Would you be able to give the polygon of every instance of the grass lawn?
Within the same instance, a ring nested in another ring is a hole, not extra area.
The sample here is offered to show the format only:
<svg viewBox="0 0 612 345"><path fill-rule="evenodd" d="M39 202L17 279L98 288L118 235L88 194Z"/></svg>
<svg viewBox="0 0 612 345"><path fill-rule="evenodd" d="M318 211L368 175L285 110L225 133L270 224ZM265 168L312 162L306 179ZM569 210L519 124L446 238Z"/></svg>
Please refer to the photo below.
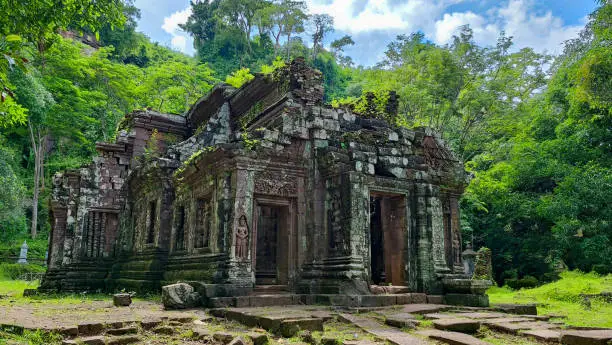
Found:
<svg viewBox="0 0 612 345"><path fill-rule="evenodd" d="M578 271L562 272L560 280L531 289L522 289L518 291L514 291L507 287L491 287L488 292L491 304L500 303L538 303L538 314L552 314L563 315L568 318L561 320L569 325L578 326L612 327L612 305L599 298L591 298L590 303L585 301L579 294L598 294L605 291L612 292L612 275L600 276L594 273L585 274Z"/></svg>
<svg viewBox="0 0 612 345"><path fill-rule="evenodd" d="M4 279L0 276L0 296L8 296L14 298L18 298L22 297L23 289L32 289L37 288L39 284L38 281L31 281L16 280Z"/></svg>

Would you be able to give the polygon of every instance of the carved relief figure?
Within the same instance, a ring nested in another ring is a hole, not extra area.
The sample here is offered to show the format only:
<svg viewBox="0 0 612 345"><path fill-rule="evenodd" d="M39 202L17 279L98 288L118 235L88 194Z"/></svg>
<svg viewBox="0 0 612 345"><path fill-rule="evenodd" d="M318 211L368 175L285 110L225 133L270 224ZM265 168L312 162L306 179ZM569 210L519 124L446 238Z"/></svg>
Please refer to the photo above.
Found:
<svg viewBox="0 0 612 345"><path fill-rule="evenodd" d="M196 224L195 245L196 248L204 248L209 247L209 242L211 226L211 203L207 200L199 199L197 202Z"/></svg>
<svg viewBox="0 0 612 345"><path fill-rule="evenodd" d="M454 264L457 265L461 265L461 247L460 238L459 234L457 230L453 230L452 233L452 245L454 257Z"/></svg>
<svg viewBox="0 0 612 345"><path fill-rule="evenodd" d="M248 241L249 231L246 216L242 215L239 219L238 225L236 229L235 242L235 255L237 259L243 260L247 259L248 255Z"/></svg>

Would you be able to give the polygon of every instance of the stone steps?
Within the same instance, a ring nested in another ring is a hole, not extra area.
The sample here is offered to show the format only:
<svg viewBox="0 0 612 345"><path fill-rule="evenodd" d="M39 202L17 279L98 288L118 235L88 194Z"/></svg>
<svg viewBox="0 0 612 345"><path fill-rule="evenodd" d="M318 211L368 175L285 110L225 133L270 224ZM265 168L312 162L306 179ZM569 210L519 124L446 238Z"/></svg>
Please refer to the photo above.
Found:
<svg viewBox="0 0 612 345"><path fill-rule="evenodd" d="M274 292L281 286L272 286L268 288L255 289L251 294L246 296L226 297L214 297L207 300L207 307L215 308L232 307L260 307L294 305L329 305L336 306L373 308L397 305L419 305L418 310L414 313L425 313L446 310L453 308L453 306L434 304L427 304L427 295L419 293L372 295L354 295L320 294L315 295L307 294L294 294L286 292L280 293Z"/></svg>
<svg viewBox="0 0 612 345"><path fill-rule="evenodd" d="M136 343L141 342L142 338L136 335L125 335L123 336L94 336L78 338L71 340L63 340L61 345L75 345L79 344L92 345L124 345Z"/></svg>
<svg viewBox="0 0 612 345"><path fill-rule="evenodd" d="M351 314L341 313L343 314L339 314L339 319L343 321L351 323L360 328L366 332L371 334L380 339L387 341L392 344L397 345L423 345L428 344L428 342L396 329L386 327L379 323L369 318Z"/></svg>

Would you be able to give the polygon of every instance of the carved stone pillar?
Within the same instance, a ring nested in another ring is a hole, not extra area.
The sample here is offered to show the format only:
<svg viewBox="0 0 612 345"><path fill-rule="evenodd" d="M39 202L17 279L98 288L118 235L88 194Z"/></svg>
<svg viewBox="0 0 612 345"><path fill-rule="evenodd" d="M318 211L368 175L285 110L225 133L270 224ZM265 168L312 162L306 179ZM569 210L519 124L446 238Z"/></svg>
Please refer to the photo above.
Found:
<svg viewBox="0 0 612 345"><path fill-rule="evenodd" d="M51 209L52 213L51 222L51 233L49 241L48 268L58 268L62 265L63 257L64 242L66 230L67 209L57 203L52 202Z"/></svg>

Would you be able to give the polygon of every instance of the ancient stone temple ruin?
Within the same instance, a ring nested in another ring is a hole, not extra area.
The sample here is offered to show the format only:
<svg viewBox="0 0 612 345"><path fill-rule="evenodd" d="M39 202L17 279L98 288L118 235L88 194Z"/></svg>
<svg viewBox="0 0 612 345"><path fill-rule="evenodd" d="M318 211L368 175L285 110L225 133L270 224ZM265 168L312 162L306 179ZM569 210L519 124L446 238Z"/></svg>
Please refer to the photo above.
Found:
<svg viewBox="0 0 612 345"><path fill-rule="evenodd" d="M466 181L464 169L437 134L426 128L408 129L396 125L398 98L393 92L383 95L368 94L357 106L334 108L323 103L322 73L307 67L302 58L267 75L260 75L239 89L221 83L194 104L183 117L144 110L129 113L121 123L114 143L97 143L98 155L89 166L55 175L50 211L52 224L48 268L40 289L70 291L125 289L129 291L159 290L161 286L179 281L193 284L207 303L240 304L240 298L261 290L282 291L301 303L363 303L370 298L386 304L405 303L397 296L421 293L452 303L481 305L489 303L483 293L486 286L463 275L460 223L458 201Z"/></svg>

